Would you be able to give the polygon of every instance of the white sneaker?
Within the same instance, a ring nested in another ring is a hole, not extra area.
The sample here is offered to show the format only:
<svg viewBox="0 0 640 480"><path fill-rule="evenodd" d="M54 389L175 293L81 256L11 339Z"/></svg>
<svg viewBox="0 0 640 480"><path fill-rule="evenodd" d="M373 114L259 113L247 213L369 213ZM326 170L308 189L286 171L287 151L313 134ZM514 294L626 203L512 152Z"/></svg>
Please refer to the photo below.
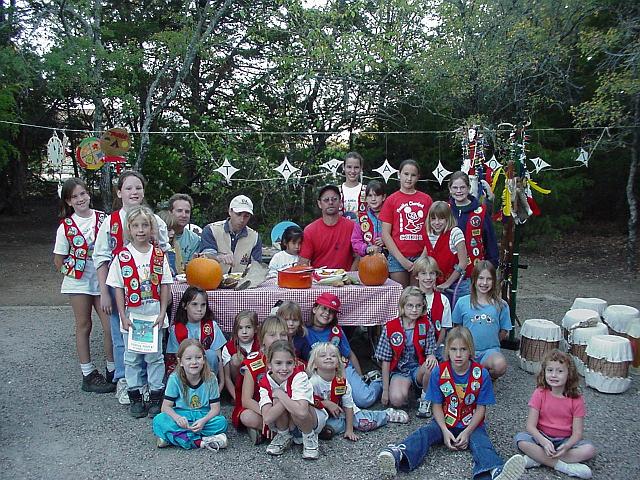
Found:
<svg viewBox="0 0 640 480"><path fill-rule="evenodd" d="M524 455L525 461L525 469L529 469L539 467L541 466L541 464L530 457L526 455Z"/></svg>
<svg viewBox="0 0 640 480"><path fill-rule="evenodd" d="M417 411L417 417L422 418L430 418L432 415L431 406L431 402L423 399L421 398L419 402L419 403Z"/></svg>
<svg viewBox="0 0 640 480"><path fill-rule="evenodd" d="M220 449L226 448L228 444L227 436L223 433L215 435L202 437L201 441L200 448L205 448L212 451L217 451Z"/></svg>
<svg viewBox="0 0 640 480"><path fill-rule="evenodd" d="M586 465L581 463L573 463L559 462L554 469L569 476L576 477L583 479L588 479L592 478L592 472L590 468Z"/></svg>
<svg viewBox="0 0 640 480"><path fill-rule="evenodd" d="M266 452L271 455L281 455L291 446L292 442L292 436L289 432L285 433L287 434L278 432L273 439L269 445L266 449Z"/></svg>
<svg viewBox="0 0 640 480"><path fill-rule="evenodd" d="M302 458L305 459L314 459L314 460L319 458L319 446L318 437L317 433L314 432L310 435L302 434L303 449Z"/></svg>
<svg viewBox="0 0 640 480"><path fill-rule="evenodd" d="M150 399L150 392L148 384L146 384L142 387L141 392L143 396L143 402L148 403L149 403Z"/></svg>
<svg viewBox="0 0 640 480"><path fill-rule="evenodd" d="M503 466L495 470L492 475L492 480L516 480L521 477L525 470L525 464L526 462L524 456L520 455L512 455Z"/></svg>
<svg viewBox="0 0 640 480"><path fill-rule="evenodd" d="M157 448L165 448L169 446L170 445L165 439L158 437L156 439L156 444Z"/></svg>
<svg viewBox="0 0 640 480"><path fill-rule="evenodd" d="M387 415L388 422L393 423L398 423L405 424L409 423L409 415L403 410L399 409L387 408L385 411Z"/></svg>
<svg viewBox="0 0 640 480"><path fill-rule="evenodd" d="M125 377L118 380L116 388L116 397L121 405L130 405L130 400L128 394L128 388L127 383Z"/></svg>

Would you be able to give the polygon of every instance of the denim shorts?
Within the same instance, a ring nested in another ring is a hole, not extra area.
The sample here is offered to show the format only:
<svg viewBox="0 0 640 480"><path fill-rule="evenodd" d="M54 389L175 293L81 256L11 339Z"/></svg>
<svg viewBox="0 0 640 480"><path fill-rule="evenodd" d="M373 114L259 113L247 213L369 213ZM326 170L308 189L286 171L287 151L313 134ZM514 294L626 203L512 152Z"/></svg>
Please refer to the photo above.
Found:
<svg viewBox="0 0 640 480"><path fill-rule="evenodd" d="M389 253L388 258L388 268L390 273L402 272L406 272L406 270L398 261L393 255ZM406 258L412 262L414 262L421 256L419 255L411 257Z"/></svg>
<svg viewBox="0 0 640 480"><path fill-rule="evenodd" d="M522 441L529 443L533 443L540 446L540 445L532 435L527 432L518 432L514 437L514 442L517 449L518 447L518 443ZM557 449L570 438L568 437L552 437L540 432L544 437L551 441L555 449ZM577 448L584 445L594 445L591 441L585 439L581 439L573 445L572 449Z"/></svg>
<svg viewBox="0 0 640 480"><path fill-rule="evenodd" d="M485 360L491 355L495 353L500 353L501 355L501 351L500 348L491 348L481 351L476 351L475 358L476 362L480 363L482 364L484 360Z"/></svg>
<svg viewBox="0 0 640 480"><path fill-rule="evenodd" d="M418 383L417 378L417 374L420 366L415 366L413 367L406 367L405 366L406 370L400 371L397 370L390 373L390 378L397 376L410 380L413 385L417 388L422 388L422 386Z"/></svg>

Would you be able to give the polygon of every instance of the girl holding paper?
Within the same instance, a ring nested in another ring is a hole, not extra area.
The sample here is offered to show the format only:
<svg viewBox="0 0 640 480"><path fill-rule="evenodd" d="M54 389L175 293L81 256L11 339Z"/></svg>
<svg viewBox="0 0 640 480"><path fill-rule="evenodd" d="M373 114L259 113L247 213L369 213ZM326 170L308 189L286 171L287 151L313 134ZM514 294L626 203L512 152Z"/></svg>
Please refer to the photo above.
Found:
<svg viewBox="0 0 640 480"><path fill-rule="evenodd" d="M123 334L125 351L124 356L125 374L130 402L130 415L138 419L148 415L152 417L159 413L163 396L164 361L161 348L164 329L168 327L166 312L170 294L170 285L173 281L168 261L162 250L154 246L153 242L157 235L157 224L154 214L148 207L140 206L131 209L126 217L129 244L117 251L109 269L106 284L114 288L121 329ZM136 316L141 320L150 319L149 328L159 327L155 345L150 345L150 352L135 351L131 349L130 335L140 336L141 331L134 326ZM141 389L144 385L144 364L150 392L150 402L148 406L143 402Z"/></svg>

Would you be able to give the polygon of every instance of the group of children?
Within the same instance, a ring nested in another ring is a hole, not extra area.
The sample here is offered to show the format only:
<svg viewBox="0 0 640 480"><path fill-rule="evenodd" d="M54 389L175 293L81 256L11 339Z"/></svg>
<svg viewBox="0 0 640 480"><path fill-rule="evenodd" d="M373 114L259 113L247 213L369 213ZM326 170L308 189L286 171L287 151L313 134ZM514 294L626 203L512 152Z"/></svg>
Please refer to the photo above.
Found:
<svg viewBox="0 0 640 480"><path fill-rule="evenodd" d="M398 306L399 317L385 324L375 354L381 364L381 375L362 375L360 364L338 322L340 298L327 292L318 296L307 323L298 304L286 302L260 324L254 312L242 311L237 314L231 339L227 340L215 321L204 291L190 286L181 299L168 334L167 355L163 356L163 338L168 327L167 309L172 278L166 253L168 240L166 224L143 204L145 180L138 172L125 172L118 181L117 196L123 205L109 216L91 209L87 187L79 179L68 180L62 188L63 214L54 249L56 266L65 274L62 291L69 294L76 319L76 339L83 377L82 390L102 393L117 391L121 403L128 400L132 417L152 416L158 446L218 449L227 446L227 421L220 413L220 395L225 389L235 403L231 420L236 429L246 429L255 445L270 438L267 454L280 455L295 442L303 445L303 458L319 458L318 438L329 439L338 433L355 442L355 431L370 431L389 422L408 423L409 415L401 408L410 402L412 385L419 393L417 416L435 418L398 445L388 446L377 459L383 473L412 470L422 462L431 444L443 443L452 450L471 448L475 463L474 478L517 478L525 467L550 466L569 475L590 479L590 469L581 463L594 455L593 445L581 439L585 406L578 392L574 364L559 351L545 359L530 406L527 432L516 436L517 445L527 456L514 456L504 464L491 445L483 425L485 406L495 403L491 381L506 373L506 360L500 352L500 341L511 328L508 305L500 299L494 265L475 253L485 224L480 206L471 211L471 244L452 220L452 206L435 202L428 211L428 243L419 255L403 254L400 240L394 245L393 230L382 215L381 237L371 238L370 247L388 246L390 255L417 286L404 288ZM160 330L154 353L140 353L127 348L133 315L152 316ZM89 346L92 308L112 336L105 338L106 374L102 375L91 361ZM415 188L418 167L410 162L400 168L401 190ZM469 188L468 179L460 175L449 184L453 192ZM468 268L467 249L478 259ZM462 215L470 204L455 200ZM386 410L367 410L379 400ZM407 212L407 218L416 222L423 216ZM298 231L288 243L299 246Z"/></svg>

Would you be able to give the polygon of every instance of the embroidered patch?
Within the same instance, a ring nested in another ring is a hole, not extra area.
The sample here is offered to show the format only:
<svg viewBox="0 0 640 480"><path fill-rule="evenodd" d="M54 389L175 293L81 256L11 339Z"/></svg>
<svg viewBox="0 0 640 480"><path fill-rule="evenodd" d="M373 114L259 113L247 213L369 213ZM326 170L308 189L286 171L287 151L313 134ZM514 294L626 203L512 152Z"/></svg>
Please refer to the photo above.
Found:
<svg viewBox="0 0 640 480"><path fill-rule="evenodd" d="M473 393L469 393L465 398L464 401L466 405L470 405L473 404L476 398L476 397Z"/></svg>
<svg viewBox="0 0 640 480"><path fill-rule="evenodd" d="M470 241L470 246L473 247L477 246L477 242L475 238L472 238Z"/></svg>
<svg viewBox="0 0 640 480"><path fill-rule="evenodd" d="M478 379L481 377L482 371L480 367L477 366L473 368L472 373L473 378L477 380Z"/></svg>
<svg viewBox="0 0 640 480"><path fill-rule="evenodd" d="M392 346L397 347L403 344L404 340L404 339L403 335L399 332L394 332L389 339L390 342Z"/></svg>
<svg viewBox="0 0 640 480"><path fill-rule="evenodd" d="M128 278L132 276L133 275L133 271L132 267L128 266L124 266L122 269L122 274L123 278Z"/></svg>
<svg viewBox="0 0 640 480"><path fill-rule="evenodd" d="M453 388L449 382L447 382L440 385L440 389L445 397L452 395L453 391Z"/></svg>
<svg viewBox="0 0 640 480"><path fill-rule="evenodd" d="M441 377L441 379L447 380L451 378L450 374L448 369L446 369L442 372Z"/></svg>
<svg viewBox="0 0 640 480"><path fill-rule="evenodd" d="M260 359L250 362L249 367L252 371L255 371L265 367L265 365L262 359L260 357Z"/></svg>
<svg viewBox="0 0 640 480"><path fill-rule="evenodd" d="M474 391L478 391L480 388L480 382L476 381L472 381L474 382L471 382L471 389Z"/></svg>
<svg viewBox="0 0 640 480"><path fill-rule="evenodd" d="M76 227L71 226L68 230L68 235L73 236L77 235L78 231L76 228Z"/></svg>
<svg viewBox="0 0 640 480"><path fill-rule="evenodd" d="M76 263L76 270L82 271L84 270L86 261L83 259L79 259Z"/></svg>
<svg viewBox="0 0 640 480"><path fill-rule="evenodd" d="M481 234L481 229L472 229L472 236L480 236Z"/></svg>
<svg viewBox="0 0 640 480"><path fill-rule="evenodd" d="M370 229L370 224L367 222L361 224L361 230L364 232L368 232Z"/></svg>
<svg viewBox="0 0 640 480"><path fill-rule="evenodd" d="M436 320L435 322L435 326L437 330L440 330L441 328L441 322L440 320Z"/></svg>
<svg viewBox="0 0 640 480"><path fill-rule="evenodd" d="M72 243L73 241L74 246L79 247L83 245L84 243L84 237L83 237L80 235L76 235L73 239Z"/></svg>
<svg viewBox="0 0 640 480"><path fill-rule="evenodd" d="M470 422L472 418L473 414L474 413L470 413L461 420L463 424L463 425L467 426Z"/></svg>
<svg viewBox="0 0 640 480"><path fill-rule="evenodd" d="M75 255L76 257L82 259L86 258L87 254L87 250L83 248L78 248L77 250L76 248Z"/></svg>
<svg viewBox="0 0 640 480"><path fill-rule="evenodd" d="M480 251L478 247L474 247L473 249L472 247L472 252L473 256L478 257L480 255Z"/></svg>
<svg viewBox="0 0 640 480"><path fill-rule="evenodd" d="M250 360L257 357L259 354L259 352L255 351L250 353L249 353L246 358Z"/></svg>
<svg viewBox="0 0 640 480"><path fill-rule="evenodd" d="M138 279L134 278L132 278L130 284L131 289L136 290L138 289L140 285Z"/></svg>
<svg viewBox="0 0 640 480"><path fill-rule="evenodd" d="M336 386L334 390L334 393L337 395L342 395L346 394L346 386Z"/></svg>
<svg viewBox="0 0 640 480"><path fill-rule="evenodd" d="M206 336L211 335L212 331L211 324L210 326L207 322L203 327L203 331Z"/></svg>
<svg viewBox="0 0 640 480"><path fill-rule="evenodd" d="M445 423L450 426L454 426L455 422L455 417L451 417L453 416L447 414L445 417Z"/></svg>
<svg viewBox="0 0 640 480"><path fill-rule="evenodd" d="M364 240L367 242L371 242L373 238L373 236L371 232L366 232L363 236Z"/></svg>
<svg viewBox="0 0 640 480"><path fill-rule="evenodd" d="M338 335L340 334L340 330L338 326L334 326L333 328L332 326L331 332L336 335Z"/></svg>
<svg viewBox="0 0 640 480"><path fill-rule="evenodd" d="M72 225L73 222L72 221L70 218L65 218L64 223L66 223L68 225Z"/></svg>
<svg viewBox="0 0 640 480"><path fill-rule="evenodd" d="M119 253L119 257L120 261L124 262L128 262L130 261L132 257L129 251L123 250L125 251L123 251Z"/></svg>
<svg viewBox="0 0 640 480"><path fill-rule="evenodd" d="M474 210L474 213L478 214L482 213L482 207L479 206L479 207Z"/></svg>
<svg viewBox="0 0 640 480"><path fill-rule="evenodd" d="M140 300L140 296L136 293L132 293L134 294L131 294L129 298L130 298L131 303L138 303Z"/></svg>
<svg viewBox="0 0 640 480"><path fill-rule="evenodd" d="M151 283L154 285L158 285L159 283L159 277L156 273L152 273L150 277Z"/></svg>
<svg viewBox="0 0 640 480"><path fill-rule="evenodd" d="M427 327L428 326L424 323L420 323L419 322L418 327L419 336L423 336L426 335Z"/></svg>
<svg viewBox="0 0 640 480"><path fill-rule="evenodd" d="M481 222L481 220L479 216L475 215L471 217L469 221L472 226L477 228L478 227L480 226Z"/></svg>

